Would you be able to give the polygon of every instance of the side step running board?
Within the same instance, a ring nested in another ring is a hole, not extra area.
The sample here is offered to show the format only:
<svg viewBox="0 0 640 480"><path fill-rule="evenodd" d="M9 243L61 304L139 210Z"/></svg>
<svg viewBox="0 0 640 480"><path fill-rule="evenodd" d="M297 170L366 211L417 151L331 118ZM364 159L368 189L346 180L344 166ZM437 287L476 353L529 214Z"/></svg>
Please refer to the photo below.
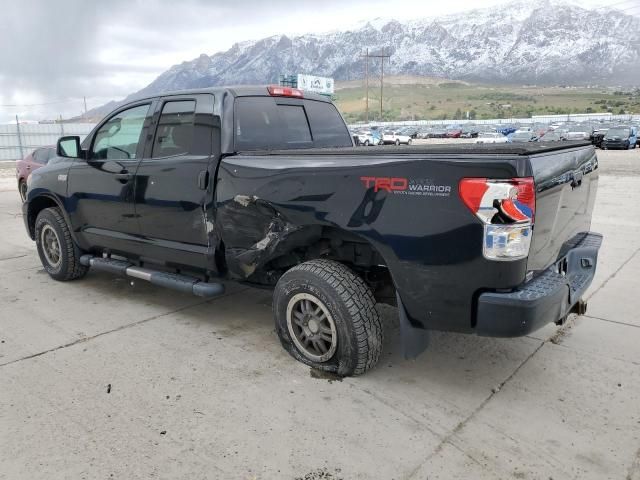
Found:
<svg viewBox="0 0 640 480"><path fill-rule="evenodd" d="M88 254L81 256L80 261L82 265L89 266L98 270L122 276L127 276L147 281L152 284L203 297L213 297L218 296L224 293L225 289L224 285L220 283L205 282L192 277L138 267L126 261L97 257Z"/></svg>

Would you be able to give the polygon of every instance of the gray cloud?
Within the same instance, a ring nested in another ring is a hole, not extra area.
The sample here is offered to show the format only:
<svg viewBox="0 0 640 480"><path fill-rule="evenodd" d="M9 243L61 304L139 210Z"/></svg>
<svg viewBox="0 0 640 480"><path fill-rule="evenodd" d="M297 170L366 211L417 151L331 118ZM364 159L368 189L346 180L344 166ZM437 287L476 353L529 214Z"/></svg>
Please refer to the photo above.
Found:
<svg viewBox="0 0 640 480"><path fill-rule="evenodd" d="M196 57L201 53L211 54L228 48L235 42L281 33L298 34L342 28L359 20L381 16L413 15L420 17L493 4L508 0L458 0L455 5L416 0L325 0L319 3L300 0L181 0L9 0L3 4L0 16L0 103L33 103L32 98L40 98L42 103L67 99L70 105L66 111L61 103L54 112L78 114L82 97L86 96L91 107L113 98L120 98L144 86L173 64ZM15 112L0 106L0 122L8 120ZM51 111L43 108L38 110L26 110L37 116L48 115Z"/></svg>

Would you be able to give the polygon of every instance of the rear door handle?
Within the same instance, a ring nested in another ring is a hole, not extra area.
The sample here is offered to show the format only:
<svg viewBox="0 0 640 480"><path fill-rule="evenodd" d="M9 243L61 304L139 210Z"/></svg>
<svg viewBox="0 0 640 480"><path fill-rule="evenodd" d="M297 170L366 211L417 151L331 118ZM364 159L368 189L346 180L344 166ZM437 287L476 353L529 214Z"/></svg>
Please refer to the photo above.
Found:
<svg viewBox="0 0 640 480"><path fill-rule="evenodd" d="M209 172L206 170L199 172L198 179L198 187L202 190L206 190L208 185L209 177Z"/></svg>

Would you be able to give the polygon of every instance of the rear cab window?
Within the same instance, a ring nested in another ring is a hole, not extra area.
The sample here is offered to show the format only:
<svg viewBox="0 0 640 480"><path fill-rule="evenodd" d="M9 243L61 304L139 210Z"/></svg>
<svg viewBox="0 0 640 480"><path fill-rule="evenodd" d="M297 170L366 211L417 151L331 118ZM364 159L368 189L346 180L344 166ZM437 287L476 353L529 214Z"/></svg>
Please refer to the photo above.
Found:
<svg viewBox="0 0 640 480"><path fill-rule="evenodd" d="M167 101L163 106L159 119L156 133L153 145L152 158L160 158L185 154L190 152L193 143L194 133L194 121L196 104L195 100L182 100L180 101Z"/></svg>
<svg viewBox="0 0 640 480"><path fill-rule="evenodd" d="M235 101L235 151L248 151L328 147L352 147L351 137L342 118L333 104L309 99L293 99L278 97L238 97Z"/></svg>

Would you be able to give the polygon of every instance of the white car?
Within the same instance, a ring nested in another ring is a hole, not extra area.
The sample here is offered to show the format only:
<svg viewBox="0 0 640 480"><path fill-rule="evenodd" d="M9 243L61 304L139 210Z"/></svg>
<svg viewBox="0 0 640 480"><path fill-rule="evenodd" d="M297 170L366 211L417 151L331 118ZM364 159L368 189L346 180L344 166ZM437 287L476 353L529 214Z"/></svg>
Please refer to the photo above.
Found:
<svg viewBox="0 0 640 480"><path fill-rule="evenodd" d="M501 133L493 132L481 132L475 140L475 144L490 143L509 143L509 138Z"/></svg>
<svg viewBox="0 0 640 480"><path fill-rule="evenodd" d="M566 140L590 140L592 134L591 130L584 128L580 128L576 129L571 129L563 135Z"/></svg>
<svg viewBox="0 0 640 480"><path fill-rule="evenodd" d="M369 146L373 146L381 144L381 139L379 136L375 136L369 131L365 131L357 133L358 140L360 145Z"/></svg>
<svg viewBox="0 0 640 480"><path fill-rule="evenodd" d="M386 145L394 144L397 145L403 144L410 145L412 141L411 137L407 135L403 135L398 132L392 131L384 131L382 138L382 143Z"/></svg>

